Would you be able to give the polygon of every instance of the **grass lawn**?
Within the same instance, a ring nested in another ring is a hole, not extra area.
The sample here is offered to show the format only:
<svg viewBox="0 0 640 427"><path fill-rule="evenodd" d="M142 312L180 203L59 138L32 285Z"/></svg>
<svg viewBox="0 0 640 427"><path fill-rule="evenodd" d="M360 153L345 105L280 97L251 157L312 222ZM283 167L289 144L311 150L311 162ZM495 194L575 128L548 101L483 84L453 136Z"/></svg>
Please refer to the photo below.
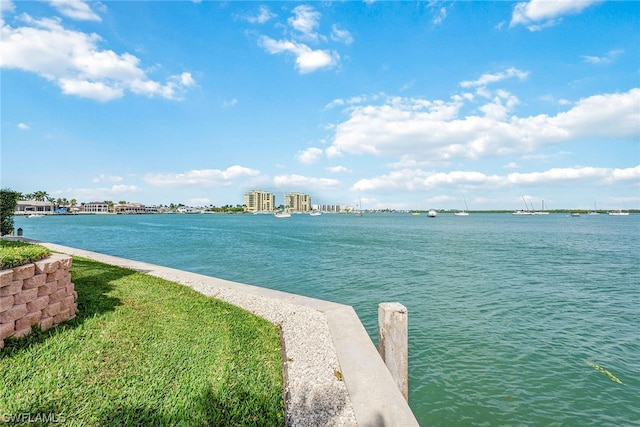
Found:
<svg viewBox="0 0 640 427"><path fill-rule="evenodd" d="M33 419L40 414L59 414L65 425L135 425L284 426L284 415L282 365L278 327L237 307L202 295L184 286L130 270L74 257L71 273L78 295L79 312L76 318L45 332L37 331L19 340L5 339L5 348L0 351L0 422L9 415L30 414Z"/></svg>

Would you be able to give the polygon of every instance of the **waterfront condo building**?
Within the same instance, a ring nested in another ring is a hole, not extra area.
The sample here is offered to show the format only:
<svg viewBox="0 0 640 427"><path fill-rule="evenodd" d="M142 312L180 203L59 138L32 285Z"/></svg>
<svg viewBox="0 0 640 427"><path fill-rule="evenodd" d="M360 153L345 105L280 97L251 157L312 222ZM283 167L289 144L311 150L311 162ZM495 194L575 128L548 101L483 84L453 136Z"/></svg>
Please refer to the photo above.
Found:
<svg viewBox="0 0 640 427"><path fill-rule="evenodd" d="M292 212L307 212L311 211L311 197L305 194L293 192L294 193L288 193L285 197L285 206L289 208Z"/></svg>
<svg viewBox="0 0 640 427"><path fill-rule="evenodd" d="M268 192L260 190L252 190L244 194L244 211L247 212L257 213L258 212L272 212L275 208L275 197L273 193Z"/></svg>

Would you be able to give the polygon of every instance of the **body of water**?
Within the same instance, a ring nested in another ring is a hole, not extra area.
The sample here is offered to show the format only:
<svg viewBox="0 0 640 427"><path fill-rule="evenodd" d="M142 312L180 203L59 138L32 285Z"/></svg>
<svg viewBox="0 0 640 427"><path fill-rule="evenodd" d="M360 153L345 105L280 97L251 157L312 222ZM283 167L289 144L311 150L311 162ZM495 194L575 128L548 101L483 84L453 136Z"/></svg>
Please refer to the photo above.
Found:
<svg viewBox="0 0 640 427"><path fill-rule="evenodd" d="M282 220L269 215L200 215L60 216L31 219L16 217L14 226L23 228L26 237L352 305L373 339L377 343L377 304L397 301L408 307L410 356L410 404L421 425L552 426L619 426L640 424L640 215L617 217L607 215L572 217L561 214L528 217L473 213L466 218L444 213L435 218L405 214L294 216Z"/></svg>

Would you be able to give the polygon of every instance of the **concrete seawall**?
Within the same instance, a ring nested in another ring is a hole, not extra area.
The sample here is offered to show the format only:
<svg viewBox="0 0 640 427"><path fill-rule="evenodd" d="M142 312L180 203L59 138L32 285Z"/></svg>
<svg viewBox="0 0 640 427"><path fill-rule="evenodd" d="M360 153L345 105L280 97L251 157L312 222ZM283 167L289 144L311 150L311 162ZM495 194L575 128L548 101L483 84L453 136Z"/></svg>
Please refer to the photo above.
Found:
<svg viewBox="0 0 640 427"><path fill-rule="evenodd" d="M336 426L356 425L364 427L385 426L418 427L417 421L357 315L351 306L211 277L179 270L54 244L21 239L43 245L55 251L141 272L185 285L205 295L221 299L238 306L281 326L282 330L285 385L285 398L287 405L287 424L293 426L315 425Z"/></svg>

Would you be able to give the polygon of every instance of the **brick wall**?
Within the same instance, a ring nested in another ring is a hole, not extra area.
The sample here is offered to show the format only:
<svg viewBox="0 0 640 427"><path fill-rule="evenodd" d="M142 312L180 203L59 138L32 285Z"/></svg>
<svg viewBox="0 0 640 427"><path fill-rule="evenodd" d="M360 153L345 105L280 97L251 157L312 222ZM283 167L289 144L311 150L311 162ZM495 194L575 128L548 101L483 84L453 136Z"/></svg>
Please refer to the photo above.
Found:
<svg viewBox="0 0 640 427"><path fill-rule="evenodd" d="M71 255L53 254L43 260L11 269L0 270L0 348L4 348L4 339L11 336L20 337L30 333L32 325L39 324L42 330L46 330L64 321L75 317L77 309L77 293L74 288L69 271L72 263Z"/></svg>

